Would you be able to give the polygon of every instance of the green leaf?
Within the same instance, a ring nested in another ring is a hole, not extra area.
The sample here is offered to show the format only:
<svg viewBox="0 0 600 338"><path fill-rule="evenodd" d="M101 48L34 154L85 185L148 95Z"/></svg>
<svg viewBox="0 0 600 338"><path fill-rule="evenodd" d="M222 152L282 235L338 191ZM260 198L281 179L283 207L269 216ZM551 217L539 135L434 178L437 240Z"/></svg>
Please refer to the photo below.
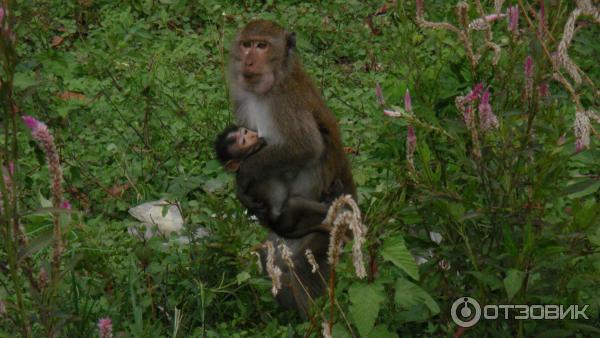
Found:
<svg viewBox="0 0 600 338"><path fill-rule="evenodd" d="M39 190L38 192L38 197L40 204L42 208L49 208L53 207L52 202L48 199L45 198Z"/></svg>
<svg viewBox="0 0 600 338"><path fill-rule="evenodd" d="M15 73L14 75L13 84L15 88L16 89L20 90L24 90L30 87L34 86L38 84L38 82L35 78L35 74L32 72L28 72L27 74L23 73Z"/></svg>
<svg viewBox="0 0 600 338"><path fill-rule="evenodd" d="M29 256L45 248L51 244L53 240L53 236L52 229L49 229L37 235L34 239L29 241L25 247L20 250L18 260L20 261Z"/></svg>
<svg viewBox="0 0 600 338"><path fill-rule="evenodd" d="M404 278L400 278L396 281L395 288L394 302L404 308L409 308L416 305L425 304L430 311L432 316L439 313L440 309L436 301L424 290L419 286Z"/></svg>
<svg viewBox="0 0 600 338"><path fill-rule="evenodd" d="M597 191L600 187L600 180L595 179L591 179L582 182L576 183L567 187L564 191L568 196L569 198L573 199L582 197L593 193Z"/></svg>
<svg viewBox="0 0 600 338"><path fill-rule="evenodd" d="M348 289L351 304L350 309L350 315L360 334L360 336L366 336L373 328L380 309L380 303L385 300L384 287L380 284L355 284Z"/></svg>
<svg viewBox="0 0 600 338"><path fill-rule="evenodd" d="M348 331L345 325L343 325L340 323L335 323L332 330L332 337L335 338L343 338L350 337L351 335Z"/></svg>
<svg viewBox="0 0 600 338"><path fill-rule="evenodd" d="M462 219L465 214L465 209L463 205L459 203L448 202L448 208L451 215L456 219Z"/></svg>
<svg viewBox="0 0 600 338"><path fill-rule="evenodd" d="M470 271L466 273L468 273L472 275L480 281L484 283L492 290L497 290L501 288L502 286L502 281L497 277L494 274L485 272L474 271Z"/></svg>
<svg viewBox="0 0 600 338"><path fill-rule="evenodd" d="M240 285L244 283L246 281L251 278L251 275L246 271L244 271L237 274L236 279L238 285Z"/></svg>
<svg viewBox="0 0 600 338"><path fill-rule="evenodd" d="M383 325L377 325L368 335L369 338L371 337L376 338L397 338L398 336L397 334L389 330L387 326Z"/></svg>
<svg viewBox="0 0 600 338"><path fill-rule="evenodd" d="M385 240L381 251L382 257L386 260L391 262L399 268L406 272L410 277L416 280L419 280L418 268L414 258L406 247L404 239L401 235L396 235L398 236L391 237Z"/></svg>
<svg viewBox="0 0 600 338"><path fill-rule="evenodd" d="M598 227L595 232L594 234L590 234L587 236L589 241L593 244L598 247L600 247L600 227Z"/></svg>
<svg viewBox="0 0 600 338"><path fill-rule="evenodd" d="M515 243L513 239L512 232L508 225L509 224L502 224L502 225L504 244L504 246L508 252L512 257L517 257L518 253L518 250Z"/></svg>
<svg viewBox="0 0 600 338"><path fill-rule="evenodd" d="M508 296L508 300L511 300L517 292L521 289L525 274L525 273L518 270L512 269L508 271L508 272L506 277L503 282Z"/></svg>

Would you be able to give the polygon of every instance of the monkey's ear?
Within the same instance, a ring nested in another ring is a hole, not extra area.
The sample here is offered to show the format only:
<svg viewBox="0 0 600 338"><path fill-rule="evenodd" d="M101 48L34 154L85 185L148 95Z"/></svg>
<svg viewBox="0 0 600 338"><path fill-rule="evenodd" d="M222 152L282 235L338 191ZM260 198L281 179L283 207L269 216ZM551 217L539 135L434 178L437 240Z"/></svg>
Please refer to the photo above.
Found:
<svg viewBox="0 0 600 338"><path fill-rule="evenodd" d="M296 46L296 33L294 32L290 32L292 33L288 33L286 37L286 48L289 53L290 52L294 50Z"/></svg>
<svg viewBox="0 0 600 338"><path fill-rule="evenodd" d="M233 172L237 172L239 169L241 162L238 160L230 160L226 162L224 166L227 171Z"/></svg>

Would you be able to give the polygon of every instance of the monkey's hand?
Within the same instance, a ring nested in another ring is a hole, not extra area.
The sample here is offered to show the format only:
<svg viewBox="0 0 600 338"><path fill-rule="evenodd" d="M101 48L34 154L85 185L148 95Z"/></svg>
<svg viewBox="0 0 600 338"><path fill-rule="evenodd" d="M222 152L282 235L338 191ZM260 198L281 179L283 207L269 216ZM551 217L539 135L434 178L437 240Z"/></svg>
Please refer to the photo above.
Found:
<svg viewBox="0 0 600 338"><path fill-rule="evenodd" d="M247 193L250 183L255 180L247 171L248 170L243 170L243 166L240 166L236 178L237 195L240 200L246 207L250 208L244 201L246 200L250 204L254 203L254 199L250 196Z"/></svg>
<svg viewBox="0 0 600 338"><path fill-rule="evenodd" d="M311 164L319 159L323 151L323 146L321 138L318 134L314 142L306 140L295 148L293 144L273 145L267 145L259 151L246 158L241 165L237 174L237 188L244 193L252 182L259 182L267 178L278 177L287 172L296 172L303 169L307 164Z"/></svg>
<svg viewBox="0 0 600 338"><path fill-rule="evenodd" d="M238 188L236 194L238 198L242 205L248 209L251 213L255 214L260 213L262 209L266 209L265 203L256 199L245 191L241 189L238 181Z"/></svg>

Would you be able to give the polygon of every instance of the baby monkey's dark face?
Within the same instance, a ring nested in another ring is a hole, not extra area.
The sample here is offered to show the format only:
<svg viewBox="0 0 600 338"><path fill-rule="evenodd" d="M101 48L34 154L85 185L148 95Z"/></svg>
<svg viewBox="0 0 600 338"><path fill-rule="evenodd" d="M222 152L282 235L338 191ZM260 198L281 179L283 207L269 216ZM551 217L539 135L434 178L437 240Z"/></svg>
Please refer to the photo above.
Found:
<svg viewBox="0 0 600 338"><path fill-rule="evenodd" d="M254 152L258 150L264 143L261 138L258 137L258 133L246 128L242 127L237 130L229 134L227 138L233 141L229 147L229 151L232 157L232 158L241 159L250 155Z"/></svg>

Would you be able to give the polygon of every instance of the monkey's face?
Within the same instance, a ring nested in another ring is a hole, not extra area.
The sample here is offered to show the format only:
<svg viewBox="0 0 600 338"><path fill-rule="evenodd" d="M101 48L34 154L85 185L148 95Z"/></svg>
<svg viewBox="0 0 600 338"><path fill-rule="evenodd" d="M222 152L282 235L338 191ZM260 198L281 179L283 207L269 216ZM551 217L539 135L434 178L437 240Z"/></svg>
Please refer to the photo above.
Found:
<svg viewBox="0 0 600 338"><path fill-rule="evenodd" d="M269 38L264 36L245 36L240 38L237 48L239 49L239 73L237 79L244 88L258 94L264 94L272 88L275 82L273 59L274 50Z"/></svg>
<svg viewBox="0 0 600 338"><path fill-rule="evenodd" d="M242 127L236 131L232 132L228 135L227 139L233 141L229 147L229 151L232 158L243 158L249 155L257 150L261 145L260 139L257 132Z"/></svg>

